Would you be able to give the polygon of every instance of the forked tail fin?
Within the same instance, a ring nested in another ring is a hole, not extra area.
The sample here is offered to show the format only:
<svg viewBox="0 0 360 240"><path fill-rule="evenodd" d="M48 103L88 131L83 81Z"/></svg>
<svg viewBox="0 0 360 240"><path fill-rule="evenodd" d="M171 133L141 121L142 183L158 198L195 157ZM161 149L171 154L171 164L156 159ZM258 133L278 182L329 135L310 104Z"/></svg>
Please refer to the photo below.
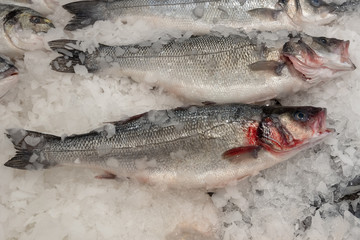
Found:
<svg viewBox="0 0 360 240"><path fill-rule="evenodd" d="M27 170L34 170L53 167L52 166L56 165L56 162L47 159L43 151L46 144L49 140L59 140L62 138L55 136L41 133L37 132L29 131L22 129L8 129L6 134L8 138L12 141L16 150L16 155L11 159L4 164L5 166L18 169Z"/></svg>
<svg viewBox="0 0 360 240"><path fill-rule="evenodd" d="M82 51L75 48L78 42L78 41L74 40L69 40L63 39L59 40L56 40L48 42L49 47L53 50L57 52L63 56L59 56L50 63L52 70L60 72L75 73L74 67L77 65L82 65L86 67L89 72L94 72L98 70L98 64L96 60L97 51L91 54Z"/></svg>
<svg viewBox="0 0 360 240"><path fill-rule="evenodd" d="M105 10L105 6L104 2L97 0L99 1L83 1L73 2L63 5L63 8L69 12L70 13L75 15L69 23L65 26L65 30L74 31L72 30L80 29L84 28L93 24L97 21L100 20L104 20L105 15L106 14L102 11Z"/></svg>

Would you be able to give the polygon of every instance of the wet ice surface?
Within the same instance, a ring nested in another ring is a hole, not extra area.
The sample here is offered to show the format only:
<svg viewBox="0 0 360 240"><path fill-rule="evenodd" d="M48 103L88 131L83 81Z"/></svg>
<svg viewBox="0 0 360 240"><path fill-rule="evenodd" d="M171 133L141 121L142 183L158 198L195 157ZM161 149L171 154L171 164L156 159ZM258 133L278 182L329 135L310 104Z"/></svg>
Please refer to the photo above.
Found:
<svg viewBox="0 0 360 240"><path fill-rule="evenodd" d="M163 190L124 180L101 180L93 178L100 173L95 170L65 167L34 171L17 171L0 165L0 239L175 239L179 235L202 238L245 239L357 239L360 234L360 221L356 216L357 200L334 201L333 186L338 183L345 187L360 171L360 127L359 123L360 111L359 99L360 95L359 69L331 82L281 100L284 105L313 105L328 108L328 126L337 130L337 134L322 144L301 153L292 159L262 172L257 176L248 178L233 186L217 190L210 199L207 194L201 191ZM101 126L105 122L112 122L153 109L167 109L187 104L159 89L154 89L150 86L136 83L127 78L121 78L112 72L108 73L91 74L79 66L74 75L57 73L50 70L49 63L58 54L39 50L26 53L23 61L15 61L21 73L19 85L5 96L0 105L0 133L9 128L24 128L57 135L83 133ZM85 40L84 47L95 46L99 43L120 44L137 43L166 37L161 31L142 21L121 25L120 21L95 23L94 28L73 33L75 39ZM338 26L307 29L308 34L322 35L350 40L350 55L355 65L360 66L360 30L358 24L359 18L352 17L341 20L342 27ZM62 9L57 9L54 15L48 16L56 21L58 29L52 29L46 37L50 40L70 37L60 30L69 19ZM16 154L11 143L3 134L0 138L0 164L4 163ZM156 160L139 159L138 168L145 168L156 164ZM167 124L168 116L152 116L158 124ZM263 34L264 38L275 45L277 40L273 35ZM118 166L116 159L110 159L105 163L109 166ZM98 149L100 154L108 153L108 145ZM114 133L111 127L104 130L110 136ZM180 37L180 33L174 30L170 35ZM178 151L173 157L186 154ZM19 135L20 142L24 136L20 130ZM36 139L27 139L32 145ZM75 164L81 164L80 160L75 160ZM117 54L124 54L119 48ZM200 8L195 13L201 15Z"/></svg>

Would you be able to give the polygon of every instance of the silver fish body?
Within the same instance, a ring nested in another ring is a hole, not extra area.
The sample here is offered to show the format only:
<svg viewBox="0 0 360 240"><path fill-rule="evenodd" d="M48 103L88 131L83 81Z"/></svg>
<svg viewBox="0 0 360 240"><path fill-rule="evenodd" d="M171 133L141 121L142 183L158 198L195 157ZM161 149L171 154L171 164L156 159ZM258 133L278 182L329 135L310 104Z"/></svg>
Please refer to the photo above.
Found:
<svg viewBox="0 0 360 240"><path fill-rule="evenodd" d="M182 41L174 40L165 45L141 46L136 45L116 46L108 46L102 45L92 53L83 52L76 49L76 41L58 40L49 42L49 46L63 55L52 61L51 65L53 70L63 72L74 72L74 65L85 65L89 72L94 72L111 65L122 75L129 76L136 81L158 86L181 97L194 102L212 101L219 103L228 103L233 102L250 103L278 97L308 88L321 81L331 79L331 74L325 79L319 79L311 84L302 77L302 72L292 71L292 66L284 61L282 55L282 49L268 48L264 45L260 45L247 37L241 36L218 37L208 35L199 37L195 37ZM311 42L309 46L304 44L299 48L311 48ZM353 70L350 67L343 71ZM324 46L324 51L328 51Z"/></svg>
<svg viewBox="0 0 360 240"><path fill-rule="evenodd" d="M8 134L18 151L16 156L7 162L5 166L22 169L34 169L47 168L57 165L64 165L99 168L106 171L110 175L138 180L137 181L168 186L196 188L203 187L210 188L219 187L247 176L253 175L260 171L288 158L327 135L325 127L325 109L310 107L268 107L234 104L224 105L194 106L169 110L152 111L136 116L124 121L117 122L83 135L75 135L64 138L23 130L15 129L8 130ZM282 139L270 137L275 135Z"/></svg>
<svg viewBox="0 0 360 240"><path fill-rule="evenodd" d="M314 0L244 0L117 0L109 1L104 0L100 1L82 1L69 3L63 6L66 10L75 15L65 28L67 30L75 30L91 25L99 20L107 20L120 18L125 22L130 19L141 19L162 27L178 28L187 31L191 31L195 33L208 33L210 29L216 26L222 26L234 28L240 28L245 31L250 30L265 30L272 31L278 29L296 29L300 30L304 25L315 24L326 24L337 18L337 14L333 11L341 7L335 4L327 4L322 1Z"/></svg>
<svg viewBox="0 0 360 240"><path fill-rule="evenodd" d="M98 20L105 20L117 18L129 19L129 18L145 20L161 26L170 26L198 33L206 33L213 27L217 25L229 27L248 29L259 29L259 26L263 26L263 18L258 16L261 14L247 12L254 9L264 8L269 9L274 8L277 2L276 0L256 0L250 1L226 0L166 0L162 1L146 0L122 0L120 1L103 1L91 2L87 1L70 3L62 6L71 13L79 15L79 17L75 16L73 20L66 26L65 30L73 30L84 27L93 23ZM280 27L281 21L269 21L266 28L272 28L271 24L275 24L274 28ZM281 14L274 9L274 14ZM82 11L82 18L80 13Z"/></svg>

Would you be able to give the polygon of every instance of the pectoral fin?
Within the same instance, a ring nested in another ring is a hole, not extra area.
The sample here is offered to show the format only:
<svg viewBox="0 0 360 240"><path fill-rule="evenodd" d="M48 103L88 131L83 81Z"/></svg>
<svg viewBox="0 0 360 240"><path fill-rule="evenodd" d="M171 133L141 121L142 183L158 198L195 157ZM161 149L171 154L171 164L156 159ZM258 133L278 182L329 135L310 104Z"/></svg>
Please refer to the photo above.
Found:
<svg viewBox="0 0 360 240"><path fill-rule="evenodd" d="M270 21L268 20L273 21L277 20L279 15L282 11L283 10L278 10L267 8L257 8L255 9L254 9L247 11L251 16L258 18L265 21L265 20Z"/></svg>
<svg viewBox="0 0 360 240"><path fill-rule="evenodd" d="M268 61L259 61L248 65L251 70L254 71L269 71L275 74L276 75L280 76L283 68L284 68L285 64L285 63L272 60Z"/></svg>
<svg viewBox="0 0 360 240"><path fill-rule="evenodd" d="M242 161L246 159L252 158L256 159L261 148L262 147L256 146L247 146L245 147L241 147L230 149L223 153L222 156L225 159L231 162L237 163Z"/></svg>
<svg viewBox="0 0 360 240"><path fill-rule="evenodd" d="M104 173L95 177L97 179L115 179L116 177L116 175L112 173L105 171Z"/></svg>

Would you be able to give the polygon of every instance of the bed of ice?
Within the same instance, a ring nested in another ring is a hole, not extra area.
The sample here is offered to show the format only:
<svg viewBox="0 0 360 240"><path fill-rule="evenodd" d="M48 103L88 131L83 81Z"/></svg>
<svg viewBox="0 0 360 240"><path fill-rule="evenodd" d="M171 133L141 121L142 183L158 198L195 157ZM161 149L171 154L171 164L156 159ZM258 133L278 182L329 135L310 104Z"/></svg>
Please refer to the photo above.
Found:
<svg viewBox="0 0 360 240"><path fill-rule="evenodd" d="M325 239L360 239L360 220L348 211L350 202L334 203L332 186L339 183L344 184L360 173L360 102L360 70L355 70L338 79L281 100L283 105L314 105L328 108L328 126L336 129L337 133L323 143L299 154L288 161L266 170L233 186L217 190L212 197L201 191L160 190L132 182L113 180L100 180L93 178L99 173L95 170L64 167L55 168L44 171L21 171L0 166L0 239L34 239L38 240L83 239L144 239L148 240L175 239ZM76 74L62 74L50 70L49 62L58 55L48 50L25 52L24 60L15 62L21 71L19 84L0 102L0 132L16 127L59 135L85 132L101 126L103 122L116 121L148 110L171 108L187 104L163 91L144 84L135 83L130 79L110 73L90 74L80 68ZM67 35L61 30L71 16L59 7L49 18L54 20L56 27L47 34L44 41L65 38L84 40L90 45L99 43L116 44L134 43L164 37L162 30L142 21L130 22L123 26L120 21L96 23L92 28ZM358 13L342 18L339 23L331 27L320 27L306 29L306 33L350 40L350 56L355 65L360 66L360 18ZM1 165L16 154L10 141L3 134L0 138L0 161ZM181 36L175 30L171 36ZM70 0L61 0L63 4Z"/></svg>

